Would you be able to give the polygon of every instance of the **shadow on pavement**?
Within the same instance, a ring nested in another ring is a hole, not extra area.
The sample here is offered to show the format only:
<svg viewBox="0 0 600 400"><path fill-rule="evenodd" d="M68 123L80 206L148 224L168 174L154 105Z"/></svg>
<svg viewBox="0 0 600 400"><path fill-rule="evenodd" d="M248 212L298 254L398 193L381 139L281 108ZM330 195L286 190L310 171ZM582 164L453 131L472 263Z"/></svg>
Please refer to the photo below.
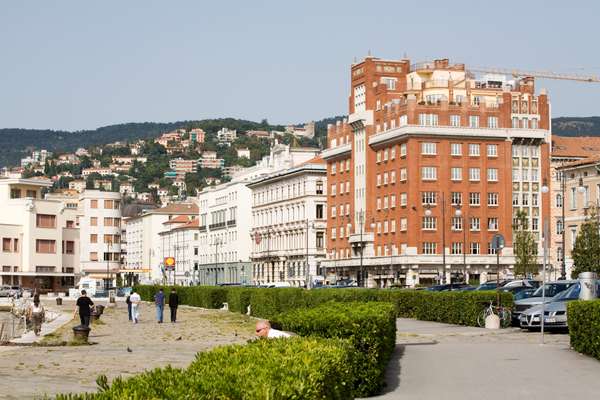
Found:
<svg viewBox="0 0 600 400"><path fill-rule="evenodd" d="M401 361L407 346L435 345L439 342L436 341L429 342L422 342L410 343L396 344L395 349L389 362L386 371L386 385L383 391L378 395L384 395L395 391L400 385Z"/></svg>

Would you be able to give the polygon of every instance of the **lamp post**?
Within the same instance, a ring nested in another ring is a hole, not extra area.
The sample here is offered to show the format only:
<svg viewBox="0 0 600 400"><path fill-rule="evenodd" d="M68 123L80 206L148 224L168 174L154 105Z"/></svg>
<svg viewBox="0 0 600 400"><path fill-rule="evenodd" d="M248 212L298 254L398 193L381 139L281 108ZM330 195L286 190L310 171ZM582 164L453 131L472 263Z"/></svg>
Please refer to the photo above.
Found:
<svg viewBox="0 0 600 400"><path fill-rule="evenodd" d="M545 314L545 289L546 273L547 257L548 249L549 233L547 216L544 216L543 221L543 252L544 250L543 259L542 284L542 299L540 319L541 335L541 343L544 344L544 336ZM542 193L544 194L548 193L549 189L545 181L541 189ZM542 198L542 216L543 214L543 196ZM564 197L563 200L564 203Z"/></svg>
<svg viewBox="0 0 600 400"><path fill-rule="evenodd" d="M358 220L360 228L360 265L359 269L357 282L359 287L364 287L363 259L364 247L363 236L365 218L365 211L361 209L358 213ZM373 231L375 225L372 218L370 226Z"/></svg>
<svg viewBox="0 0 600 400"><path fill-rule="evenodd" d="M562 205L561 209L562 217L561 215L562 221L562 252L561 269L561 273L560 280L566 280L566 240L565 217L565 204L566 200L565 196L566 190L566 176L563 170L560 172L561 186L561 192L562 200L561 205Z"/></svg>
<svg viewBox="0 0 600 400"><path fill-rule="evenodd" d="M466 221L467 223L466 217L467 219L466 213L463 214L462 210L460 205L456 205L455 208L455 216L461 218L461 225L463 233L462 256L463 254L463 274L466 273L466 251L467 247L466 236L467 228Z"/></svg>

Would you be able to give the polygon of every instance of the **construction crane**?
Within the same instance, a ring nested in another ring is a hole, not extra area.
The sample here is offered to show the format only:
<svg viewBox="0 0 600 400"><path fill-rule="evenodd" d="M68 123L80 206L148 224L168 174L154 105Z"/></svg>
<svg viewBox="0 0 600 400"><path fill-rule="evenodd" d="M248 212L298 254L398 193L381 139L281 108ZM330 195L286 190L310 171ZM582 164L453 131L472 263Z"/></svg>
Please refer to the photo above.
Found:
<svg viewBox="0 0 600 400"><path fill-rule="evenodd" d="M551 71L530 71L526 70L480 67L472 67L467 69L472 72L487 73L507 75L511 75L516 78L526 77L530 77L563 80L569 80L592 83L600 83L600 77L591 75L568 74L549 72Z"/></svg>

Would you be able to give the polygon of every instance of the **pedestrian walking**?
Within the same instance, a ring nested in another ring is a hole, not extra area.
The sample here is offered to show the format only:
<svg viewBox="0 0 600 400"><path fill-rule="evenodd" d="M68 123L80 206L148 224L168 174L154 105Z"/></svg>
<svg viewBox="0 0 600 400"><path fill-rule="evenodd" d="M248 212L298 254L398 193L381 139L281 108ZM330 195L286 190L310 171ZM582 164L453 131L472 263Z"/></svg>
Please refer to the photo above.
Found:
<svg viewBox="0 0 600 400"><path fill-rule="evenodd" d="M45 310L43 306L40 301L39 295L37 293L33 299L33 303L28 307L27 314L27 320L31 322L33 330L36 336L39 336L41 329L41 327L45 317Z"/></svg>
<svg viewBox="0 0 600 400"><path fill-rule="evenodd" d="M157 322L159 323L163 323L163 316L165 300L163 289L161 288L158 293L156 293L154 297L156 309L156 314Z"/></svg>
<svg viewBox="0 0 600 400"><path fill-rule="evenodd" d="M176 320L177 310L179 302L178 295L175 288L172 288L169 297L168 301L170 309L170 313L171 321L172 323L176 323Z"/></svg>
<svg viewBox="0 0 600 400"><path fill-rule="evenodd" d="M139 322L139 318L140 314L139 311L139 307L141 300L141 298L139 294L133 289L129 297L129 299L131 303L131 313L134 324L136 324Z"/></svg>
<svg viewBox="0 0 600 400"><path fill-rule="evenodd" d="M91 311L91 308L94 304L92 300L87 296L86 290L81 290L81 296L77 299L75 313L74 311L74 316L79 313L81 325L87 327L89 327Z"/></svg>
<svg viewBox="0 0 600 400"><path fill-rule="evenodd" d="M128 317L129 321L132 321L132 303L130 299L131 293L126 297L126 302L128 310Z"/></svg>

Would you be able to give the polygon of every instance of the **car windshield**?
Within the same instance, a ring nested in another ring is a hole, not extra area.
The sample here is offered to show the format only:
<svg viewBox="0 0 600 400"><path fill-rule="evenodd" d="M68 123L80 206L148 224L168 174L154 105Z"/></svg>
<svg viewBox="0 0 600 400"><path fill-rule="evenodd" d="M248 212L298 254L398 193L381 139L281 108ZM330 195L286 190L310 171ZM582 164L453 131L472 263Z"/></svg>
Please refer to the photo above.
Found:
<svg viewBox="0 0 600 400"><path fill-rule="evenodd" d="M555 295L552 300L553 301L571 300L576 299L579 297L580 289L580 285L578 284L574 284L576 285L573 285L569 288Z"/></svg>
<svg viewBox="0 0 600 400"><path fill-rule="evenodd" d="M562 282L564 283L547 283L537 289L530 297L542 297L542 291L545 290L545 297L554 297L559 293L569 288L573 283Z"/></svg>

